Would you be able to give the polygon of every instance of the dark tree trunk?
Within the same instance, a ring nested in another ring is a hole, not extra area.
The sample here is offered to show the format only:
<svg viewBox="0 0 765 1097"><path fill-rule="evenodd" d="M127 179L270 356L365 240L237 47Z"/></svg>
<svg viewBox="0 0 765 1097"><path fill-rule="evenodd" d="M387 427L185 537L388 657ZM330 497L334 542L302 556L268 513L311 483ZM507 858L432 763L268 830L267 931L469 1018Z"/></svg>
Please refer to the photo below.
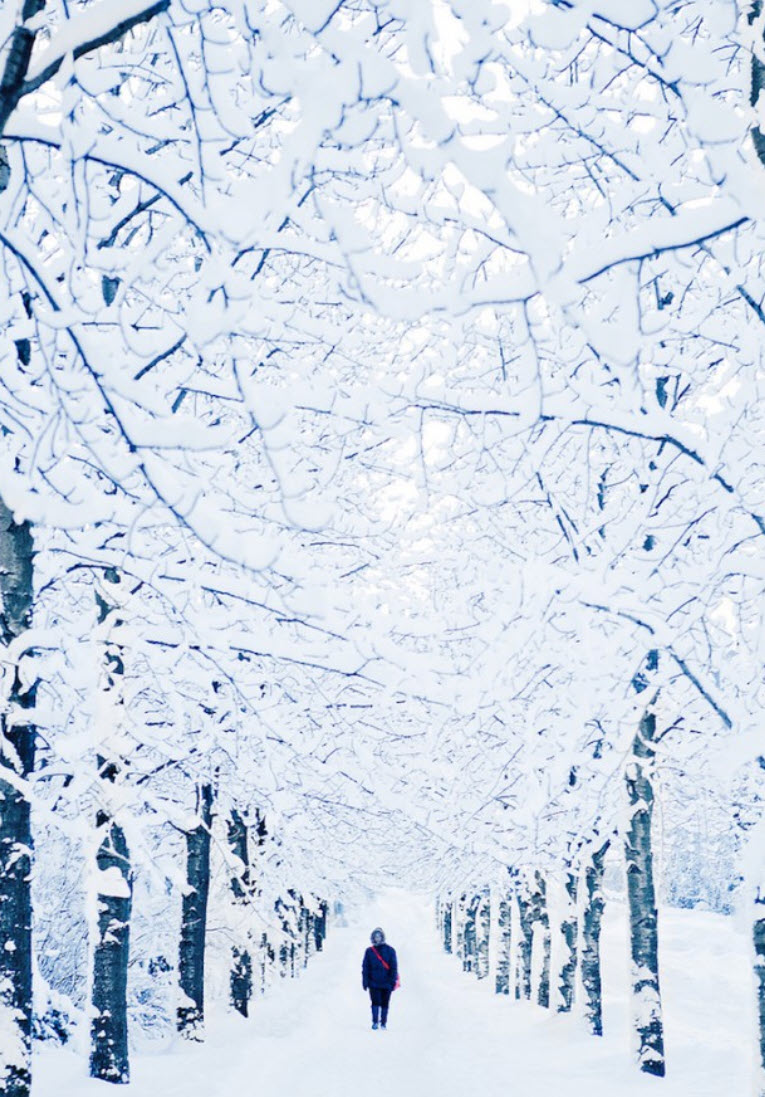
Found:
<svg viewBox="0 0 765 1097"><path fill-rule="evenodd" d="M129 851L122 827L100 811L96 824L105 830L96 858L99 875L107 884L98 895L98 914L93 973L90 1072L92 1077L114 1083L129 1083L127 1004L127 985L130 924L132 905L132 877Z"/></svg>
<svg viewBox="0 0 765 1097"><path fill-rule="evenodd" d="M260 951L260 984L261 994L265 993L268 981L268 973L269 965L273 963L275 959L275 951L265 931L261 936Z"/></svg>
<svg viewBox="0 0 765 1097"><path fill-rule="evenodd" d="M476 924L478 908L481 896L476 894L471 900L466 910L464 932L463 971L470 972L475 971L477 948L477 928Z"/></svg>
<svg viewBox="0 0 765 1097"><path fill-rule="evenodd" d="M594 1035L603 1036L600 949L600 941L602 917L605 904L602 887L605 858L610 844L608 840L598 851L593 854L585 872L585 895L586 903L583 916L583 940L581 964L581 971L585 1002L585 1014L590 1030Z"/></svg>
<svg viewBox="0 0 765 1097"><path fill-rule="evenodd" d="M754 921L753 932L753 940L755 956L755 968L757 1003L758 1031L758 1038L759 1087L757 1092L761 1095L765 1095L765 917L759 917ZM765 899L759 898L758 905L761 909Z"/></svg>
<svg viewBox="0 0 765 1097"><path fill-rule="evenodd" d="M512 918L511 895L503 894L498 903L498 924L499 934L497 964L495 990L497 994L510 995L510 979Z"/></svg>
<svg viewBox="0 0 765 1097"><path fill-rule="evenodd" d="M539 983L537 990L537 1000L539 1005L549 1008L550 984L550 934L546 895L546 881L538 871L535 875L535 887L529 896L524 898L519 891L517 897L520 920L521 938L519 944L519 964L518 981L516 985L516 998L531 999L532 989L532 962L535 933L535 927L539 927L537 939L541 937L542 961Z"/></svg>
<svg viewBox="0 0 765 1097"><path fill-rule="evenodd" d="M319 903L319 909L314 920L314 939L316 952L321 952L323 949L323 944L326 937L328 904L323 899Z"/></svg>
<svg viewBox="0 0 765 1097"><path fill-rule="evenodd" d="M92 1077L114 1083L129 1083L129 1062L127 1008L127 983L132 905L132 872L129 850L123 828L103 806L96 814L96 826L103 834L96 857L99 886L97 898L98 908L93 966L90 1072ZM122 684L124 677L124 651L113 635L123 622L120 616L112 618L105 650L105 694L115 696L115 714L122 703ZM100 626L117 610L110 598L109 584L118 584L120 577L114 568L105 569L103 588L95 592ZM116 782L119 772L119 762L105 755L97 757L98 775L105 802L109 799L108 787ZM108 743L110 728L104 728L103 743Z"/></svg>
<svg viewBox="0 0 765 1097"><path fill-rule="evenodd" d="M476 955L475 972L479 981L489 976L489 954L491 911L490 893L487 889L479 896L476 914Z"/></svg>
<svg viewBox="0 0 765 1097"><path fill-rule="evenodd" d="M632 971L634 1022L638 1045L638 1059L641 1071L658 1076L665 1076L665 1064L662 1012L658 962L658 919L653 872L652 834L653 792L651 774L656 726L656 718L650 707L643 715L633 745L633 756L627 769L626 782L631 813L625 843Z"/></svg>
<svg viewBox="0 0 765 1097"><path fill-rule="evenodd" d="M545 878L537 871L536 878L537 888L534 897L534 920L541 930L542 944L542 961L537 999L539 1005L549 1009L550 1002L550 983L551 941L549 917L547 903L547 890Z"/></svg>
<svg viewBox="0 0 765 1097"><path fill-rule="evenodd" d="M531 900L521 894L520 889L517 894L520 928L520 939L518 949L518 979L516 985L516 998L530 1000L531 996L532 976L532 963L534 924L533 906Z"/></svg>
<svg viewBox="0 0 765 1097"><path fill-rule="evenodd" d="M452 904L450 900L444 907L443 912L443 945L445 953L452 954Z"/></svg>
<svg viewBox="0 0 765 1097"><path fill-rule="evenodd" d="M212 786L206 783L198 791L198 813L201 823L186 835L188 892L183 897L179 960L179 978L183 1000L177 1011L177 1026L179 1031L189 1038L200 1039L204 1016L204 970L208 895L213 794Z"/></svg>
<svg viewBox="0 0 765 1097"><path fill-rule="evenodd" d="M578 881L576 875L569 871L566 880L567 909L561 924L561 931L564 947L564 957L560 973L558 1012L569 1012L573 1007L578 954L578 924L577 911Z"/></svg>
<svg viewBox="0 0 765 1097"><path fill-rule="evenodd" d="M31 1084L32 951L31 857L32 843L29 800L3 773L26 779L33 771L36 733L33 724L12 726L4 713L0 725L0 1027L17 1051L6 1058L4 1079L0 1079L1 1090L8 1097L28 1097ZM29 523L16 524L10 511L0 498L0 626L5 646L20 636L31 626L33 601L33 540ZM29 709L34 705L36 687L24 690L17 670L10 694L11 711Z"/></svg>
<svg viewBox="0 0 765 1097"><path fill-rule="evenodd" d="M232 852L242 866L240 871L231 877L231 886L235 905L244 907L250 898L250 871L247 826L239 812L234 808L228 822L228 841ZM230 998L232 1007L244 1017L248 1016L250 1001L252 997L252 959L248 946L241 944L232 947L232 964L230 974Z"/></svg>
<svg viewBox="0 0 765 1097"><path fill-rule="evenodd" d="M308 962L313 954L314 950L314 933L313 929L314 919L314 915L312 911L304 905L303 909L304 941L304 966L307 966Z"/></svg>
<svg viewBox="0 0 765 1097"><path fill-rule="evenodd" d="M467 898L463 893L456 901L454 906L455 930L455 949L456 955L464 967L465 955L465 914Z"/></svg>
<svg viewBox="0 0 765 1097"><path fill-rule="evenodd" d="M284 979L288 976L294 978L297 974L295 966L296 947L295 942L297 934L302 934L304 925L302 899L298 899L291 889L288 893L288 899L277 898L275 902L275 911L280 922L282 934L282 941L279 947L280 974Z"/></svg>

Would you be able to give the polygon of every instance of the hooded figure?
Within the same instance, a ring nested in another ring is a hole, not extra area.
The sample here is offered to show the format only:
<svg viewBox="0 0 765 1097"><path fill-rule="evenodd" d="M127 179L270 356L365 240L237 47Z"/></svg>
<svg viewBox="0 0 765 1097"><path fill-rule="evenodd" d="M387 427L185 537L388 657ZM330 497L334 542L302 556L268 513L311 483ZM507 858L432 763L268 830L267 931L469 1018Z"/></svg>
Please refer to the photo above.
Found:
<svg viewBox="0 0 765 1097"><path fill-rule="evenodd" d="M396 987L398 979L397 959L395 950L385 942L385 935L382 929L378 927L373 930L370 936L372 944L365 951L362 966L362 983L364 991L369 990L372 1010L372 1029L386 1029L390 997L392 990Z"/></svg>

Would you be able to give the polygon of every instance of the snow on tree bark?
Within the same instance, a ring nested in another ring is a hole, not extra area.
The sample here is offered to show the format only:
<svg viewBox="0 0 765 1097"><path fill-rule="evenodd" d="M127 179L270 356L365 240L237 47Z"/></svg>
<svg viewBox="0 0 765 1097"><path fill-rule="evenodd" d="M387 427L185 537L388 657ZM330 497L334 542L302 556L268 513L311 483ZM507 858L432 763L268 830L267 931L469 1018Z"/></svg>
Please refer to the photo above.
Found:
<svg viewBox="0 0 765 1097"><path fill-rule="evenodd" d="M597 852L593 853L585 871L585 906L583 914L583 933L581 965L581 975L584 994L584 1006L585 1016L591 1032L595 1035L602 1036L603 1032L602 1019L602 991L600 953L601 924L605 902L602 887L605 859L610 843L606 842Z"/></svg>
<svg viewBox="0 0 765 1097"><path fill-rule="evenodd" d="M650 770L655 751L656 715L649 706L642 716L633 744L632 757L627 767L626 784L631 814L625 836L625 848L630 935L633 1013L639 1065L643 1072L658 1076L665 1075L664 1041L658 957L658 919L653 872L652 821L654 796Z"/></svg>
<svg viewBox="0 0 765 1097"><path fill-rule="evenodd" d="M177 1009L177 1028L185 1036L192 1039L201 1039L204 1016L204 973L208 900L210 877L210 849L213 799L213 787L205 783L197 791L197 808L200 824L186 834L186 871L188 890L183 896L179 956L179 977L182 1000Z"/></svg>
<svg viewBox="0 0 765 1097"><path fill-rule="evenodd" d="M489 890L485 889L479 897L476 913L476 946L475 969L476 977L481 980L489 976L489 955L491 916L491 903Z"/></svg>
<svg viewBox="0 0 765 1097"><path fill-rule="evenodd" d="M570 1012L573 1006L578 955L578 929L577 906L578 880L576 875L569 871L565 880L566 900L566 910L560 928L564 949L564 957L560 972L558 1012Z"/></svg>
<svg viewBox="0 0 765 1097"><path fill-rule="evenodd" d="M765 1097L765 917L758 917L755 921L753 927L754 967L756 986L758 1048L757 1056L758 1066L757 1070L758 1074L757 1091L758 1097ZM759 897L756 905L761 906L765 903L765 899Z"/></svg>
<svg viewBox="0 0 765 1097"><path fill-rule="evenodd" d="M452 913L453 907L450 899L443 905L443 917L442 921L443 931L443 945L444 951L448 954L452 954Z"/></svg>
<svg viewBox="0 0 765 1097"><path fill-rule="evenodd" d="M241 865L241 870L230 878L235 906L245 907L250 897L250 869L247 826L239 811L233 809L228 821L228 837L229 845L234 856ZM244 1017L248 1016L250 1002L252 995L252 959L250 951L244 942L232 946L232 964L230 974L230 998L232 1007Z"/></svg>
<svg viewBox="0 0 765 1097"><path fill-rule="evenodd" d="M132 905L132 869L129 849L123 828L113 817L109 802L111 788L118 778L120 766L116 758L103 753L97 756L98 772L102 803L96 814L96 826L102 835L96 857L96 915L93 963L90 1069L91 1077L114 1083L126 1083L130 1081L129 1063L127 1004L127 985ZM103 628L105 680L101 692L102 716L106 726L100 729L103 751L109 750L110 739L118 737L124 703L122 692L125 669L123 647L115 638L118 630L124 622L116 603L119 596L120 574L113 568L107 568L96 590L99 628Z"/></svg>
<svg viewBox="0 0 765 1097"><path fill-rule="evenodd" d="M523 894L520 887L516 894L519 914L520 939L518 950L518 972L515 995L517 1000L523 998L530 1001L532 988L532 964L534 929L534 912L532 899Z"/></svg>
<svg viewBox="0 0 765 1097"><path fill-rule="evenodd" d="M463 971L472 972L476 969L477 945L477 919L478 909L481 899L480 894L474 894L467 905L465 912L463 962Z"/></svg>
<svg viewBox="0 0 765 1097"><path fill-rule="evenodd" d="M540 932L542 951L542 960L537 997L538 1005L549 1008L550 1002L550 977L551 955L551 940L549 914L547 904L547 889L546 880L538 871L536 877L536 891L533 898L534 904L534 918Z"/></svg>
<svg viewBox="0 0 765 1097"><path fill-rule="evenodd" d="M498 927L499 931L497 965L495 984L495 992L499 994L510 995L510 976L512 933L512 897L508 892L500 897L498 904Z"/></svg>
<svg viewBox="0 0 765 1097"><path fill-rule="evenodd" d="M32 840L29 800L13 781L5 780L4 773L23 780L33 772L35 751L35 729L32 724L12 723L3 712L0 733L0 1028L8 1041L0 1090L9 1097L28 1097L31 1081L32 965L32 900L31 896ZM31 527L28 522L16 523L10 510L0 497L0 623L3 643L7 645L20 637L31 626L33 603L33 543ZM23 687L17 665L9 698L11 709L23 710L34 706L36 686Z"/></svg>
<svg viewBox="0 0 765 1097"><path fill-rule="evenodd" d="M466 894L462 893L456 900L454 904L454 929L455 951L457 958L462 962L464 970L465 952L465 913L467 898Z"/></svg>
<svg viewBox="0 0 765 1097"><path fill-rule="evenodd" d="M520 938L518 952L518 976L516 986L516 998L532 999L532 967L535 939L541 945L542 953L539 980L537 988L537 1001L540 1006L549 1007L550 993L550 975L551 945L546 893L546 882L544 877L538 870L534 875L533 887L524 895L520 887L516 893L519 913L520 929Z"/></svg>
<svg viewBox="0 0 765 1097"><path fill-rule="evenodd" d="M93 967L90 1070L91 1077L114 1083L126 1083L130 1081L128 1047L127 984L132 904L132 876L129 850L123 829L104 812L98 812L97 825L105 830L96 858L99 886L97 897L97 920Z"/></svg>
<svg viewBox="0 0 765 1097"><path fill-rule="evenodd" d="M324 900L320 900L317 912L314 919L314 939L316 952L321 952L323 949L323 943L326 938L327 926L328 903Z"/></svg>
<svg viewBox="0 0 765 1097"><path fill-rule="evenodd" d="M297 895L298 908L297 919L298 938L300 946L302 958L301 966L304 968L308 965L310 944L310 934L308 912L304 904L303 895Z"/></svg>

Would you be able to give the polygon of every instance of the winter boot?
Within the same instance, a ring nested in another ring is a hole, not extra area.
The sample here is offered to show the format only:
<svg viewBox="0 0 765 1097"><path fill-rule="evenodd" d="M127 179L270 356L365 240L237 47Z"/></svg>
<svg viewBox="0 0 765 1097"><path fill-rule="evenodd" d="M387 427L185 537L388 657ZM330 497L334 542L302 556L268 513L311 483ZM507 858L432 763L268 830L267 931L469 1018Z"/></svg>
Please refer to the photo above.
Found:
<svg viewBox="0 0 765 1097"><path fill-rule="evenodd" d="M376 1005L372 1005L372 1029L374 1030L378 1029L379 1007Z"/></svg>
<svg viewBox="0 0 765 1097"><path fill-rule="evenodd" d="M387 1013L388 1013L387 1009L382 1009L380 1019L380 1026L383 1030L387 1028Z"/></svg>

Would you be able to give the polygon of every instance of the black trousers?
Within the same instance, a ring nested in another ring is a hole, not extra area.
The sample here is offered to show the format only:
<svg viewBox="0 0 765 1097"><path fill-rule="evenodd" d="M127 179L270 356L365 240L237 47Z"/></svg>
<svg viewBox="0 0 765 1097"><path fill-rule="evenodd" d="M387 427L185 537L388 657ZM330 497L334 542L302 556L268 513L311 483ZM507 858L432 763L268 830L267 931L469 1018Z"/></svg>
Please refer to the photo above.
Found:
<svg viewBox="0 0 765 1097"><path fill-rule="evenodd" d="M391 988L382 988L370 987L369 990L372 1007L372 1018L374 1023L380 1022L384 1024L387 1022L387 1018L391 993Z"/></svg>

